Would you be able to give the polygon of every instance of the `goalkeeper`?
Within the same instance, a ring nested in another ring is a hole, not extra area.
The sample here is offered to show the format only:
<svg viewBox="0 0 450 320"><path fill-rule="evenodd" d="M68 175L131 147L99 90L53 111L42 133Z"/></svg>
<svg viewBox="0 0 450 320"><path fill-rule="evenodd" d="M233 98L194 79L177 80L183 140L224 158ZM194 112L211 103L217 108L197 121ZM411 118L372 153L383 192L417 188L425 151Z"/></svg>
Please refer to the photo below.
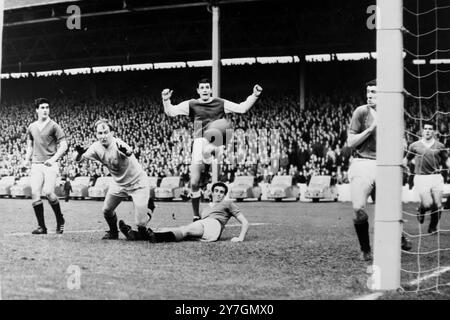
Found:
<svg viewBox="0 0 450 320"><path fill-rule="evenodd" d="M196 239L201 241L210 242L219 240L223 230L231 217L236 218L241 224L241 230L239 236L231 239L232 242L240 242L244 241L248 228L248 222L237 206L232 202L228 200L224 200L228 190L227 186L223 182L218 182L212 185L212 202L201 213L201 219L195 221L187 225L175 228L170 228L163 232L154 232L148 228L148 235L143 238L142 233L134 231L131 227L127 225L121 220L119 224L120 229L128 240L148 240L151 242L170 242L179 241L187 239Z"/></svg>
<svg viewBox="0 0 450 320"><path fill-rule="evenodd" d="M130 195L133 201L135 214L135 222L139 231L143 236L147 235L146 227L151 217L148 208L153 211L154 207L152 199L150 199L150 188L148 176L143 169L134 155L130 146L121 140L113 136L114 129L109 121L105 119L100 119L95 124L97 140L87 150L81 146L77 145L74 152L73 157L76 162L86 159L97 161L106 166L109 170L113 178L105 198L102 211L109 228L102 239L118 239L118 235L117 218L115 210L120 203Z"/></svg>

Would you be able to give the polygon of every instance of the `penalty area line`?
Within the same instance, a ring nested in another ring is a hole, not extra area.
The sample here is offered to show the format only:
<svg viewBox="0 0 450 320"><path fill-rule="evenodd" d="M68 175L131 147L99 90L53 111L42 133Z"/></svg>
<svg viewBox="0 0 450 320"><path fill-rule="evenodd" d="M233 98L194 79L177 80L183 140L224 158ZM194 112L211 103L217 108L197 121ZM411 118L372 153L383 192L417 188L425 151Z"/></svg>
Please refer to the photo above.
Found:
<svg viewBox="0 0 450 320"><path fill-rule="evenodd" d="M64 234L79 234L88 233L105 232L105 229L96 229L94 230L66 230L65 229ZM31 232L17 232L19 233L14 233L6 234L3 236L7 237L28 236L32 236ZM267 225L270 223L249 223L249 226L256 226ZM227 227L239 227L242 225L238 224L231 224L226 226ZM52 231L48 232L48 235L55 235L56 233ZM159 231L166 228L155 229L157 228L153 229ZM168 229L172 228L174 227L168 227L170 228Z"/></svg>

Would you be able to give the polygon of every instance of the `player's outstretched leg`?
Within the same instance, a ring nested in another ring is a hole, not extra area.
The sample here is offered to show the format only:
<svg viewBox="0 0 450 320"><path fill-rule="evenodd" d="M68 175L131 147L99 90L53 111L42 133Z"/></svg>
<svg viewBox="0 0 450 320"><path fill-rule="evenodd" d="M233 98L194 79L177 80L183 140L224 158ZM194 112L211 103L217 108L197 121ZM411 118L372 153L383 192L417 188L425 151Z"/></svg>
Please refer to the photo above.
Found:
<svg viewBox="0 0 450 320"><path fill-rule="evenodd" d="M154 234L152 230L153 229L142 227L138 227L138 231L134 230L122 220L120 220L119 223L119 227L120 231L124 234L127 240L134 241L146 241L155 242L154 239Z"/></svg>
<svg viewBox="0 0 450 320"><path fill-rule="evenodd" d="M137 231L132 229L132 227L128 225L122 220L119 220L119 226L120 230L125 236L128 240L133 241L146 240L152 243L172 242L181 241L185 236L180 228L174 228L168 231L160 232L153 232L149 227L147 230L147 236L143 239L141 233Z"/></svg>
<svg viewBox="0 0 450 320"><path fill-rule="evenodd" d="M47 230L45 224L44 213L44 209L42 200L39 200L32 203L32 204L38 224L38 228L31 233L33 234L47 234Z"/></svg>

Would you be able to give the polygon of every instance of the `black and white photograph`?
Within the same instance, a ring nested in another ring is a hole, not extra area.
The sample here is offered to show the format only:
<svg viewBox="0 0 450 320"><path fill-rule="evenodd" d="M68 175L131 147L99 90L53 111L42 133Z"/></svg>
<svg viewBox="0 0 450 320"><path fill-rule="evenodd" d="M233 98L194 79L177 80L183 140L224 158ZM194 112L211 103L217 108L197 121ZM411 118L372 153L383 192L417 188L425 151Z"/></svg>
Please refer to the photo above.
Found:
<svg viewBox="0 0 450 320"><path fill-rule="evenodd" d="M450 300L450 0L0 0L0 300L151 300L155 309L161 302L163 318L177 319L252 316L281 319L290 303L309 300Z"/></svg>

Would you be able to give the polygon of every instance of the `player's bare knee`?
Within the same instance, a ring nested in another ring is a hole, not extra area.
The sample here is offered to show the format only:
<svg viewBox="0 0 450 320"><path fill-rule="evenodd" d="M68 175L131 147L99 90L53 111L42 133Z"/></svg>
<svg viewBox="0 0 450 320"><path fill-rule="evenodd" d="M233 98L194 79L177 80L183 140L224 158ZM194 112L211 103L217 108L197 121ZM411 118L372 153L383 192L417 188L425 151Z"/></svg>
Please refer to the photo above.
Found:
<svg viewBox="0 0 450 320"><path fill-rule="evenodd" d="M424 210L432 210L433 206L433 202L431 201L422 201L421 206Z"/></svg>
<svg viewBox="0 0 450 320"><path fill-rule="evenodd" d="M136 213L135 220L135 222L137 226L146 226L150 219L149 218L148 212L146 208L146 207Z"/></svg>
<svg viewBox="0 0 450 320"><path fill-rule="evenodd" d="M356 209L354 213L355 215L353 220L354 222L354 224L362 224L367 222L368 220L368 216L366 212L362 209Z"/></svg>
<svg viewBox="0 0 450 320"><path fill-rule="evenodd" d="M49 193L45 193L46 198L47 196L48 201L53 202L57 201L58 199L58 198L55 193L51 192L47 192Z"/></svg>

